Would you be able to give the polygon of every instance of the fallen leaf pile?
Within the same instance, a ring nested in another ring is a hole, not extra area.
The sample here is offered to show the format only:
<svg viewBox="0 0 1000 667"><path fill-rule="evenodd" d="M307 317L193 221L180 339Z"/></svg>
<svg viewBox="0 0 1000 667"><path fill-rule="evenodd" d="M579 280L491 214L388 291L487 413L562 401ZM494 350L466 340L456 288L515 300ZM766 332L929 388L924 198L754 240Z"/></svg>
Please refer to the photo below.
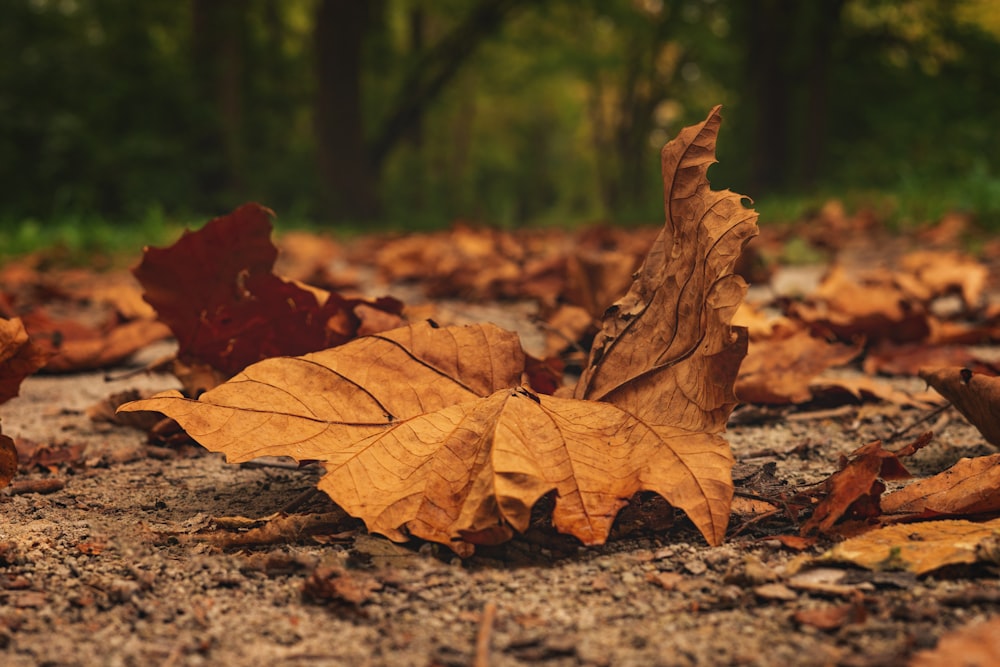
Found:
<svg viewBox="0 0 1000 667"><path fill-rule="evenodd" d="M172 392L121 406L123 411L156 410L174 418L195 440L237 462L266 454L321 461L328 472L319 485L340 507L364 520L370 530L400 541L411 535L447 544L460 554L470 554L475 544L495 544L527 529L535 502L554 492L553 525L588 544L603 543L619 510L639 491L653 491L684 511L712 545L722 542L729 515L732 455L720 433L736 400L731 389L746 346L745 332L729 325L744 295L745 283L731 272L744 244L756 233L755 214L742 206L739 195L711 190L705 174L713 162L720 117L716 108L705 122L686 129L662 151L666 221L627 294L607 309L587 366L575 388L556 393L573 397L539 395L520 385L526 362L516 335L491 326L441 327L429 322L371 336L320 353L259 362L195 401Z"/></svg>
<svg viewBox="0 0 1000 667"><path fill-rule="evenodd" d="M41 266L41 259L36 257L5 265L0 273L0 316L20 321L31 340L31 346L46 357L44 369L50 372L73 372L106 367L122 361L146 346L171 335L168 328L155 320L155 313L141 300L141 292L133 279L119 274L96 275L82 270L50 271Z"/></svg>

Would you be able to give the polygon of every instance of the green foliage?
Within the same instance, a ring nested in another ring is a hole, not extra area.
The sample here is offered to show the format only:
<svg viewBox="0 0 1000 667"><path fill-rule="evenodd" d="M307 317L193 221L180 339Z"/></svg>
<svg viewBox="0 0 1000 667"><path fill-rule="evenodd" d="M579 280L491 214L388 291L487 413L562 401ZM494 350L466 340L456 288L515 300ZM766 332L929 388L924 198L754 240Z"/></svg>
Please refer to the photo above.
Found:
<svg viewBox="0 0 1000 667"><path fill-rule="evenodd" d="M1000 229L1000 139L991 110L1000 108L1000 36L994 3L978 0L816 0L773 18L780 88L766 105L753 72L762 17L778 4L737 0L548 0L520 3L497 32L480 43L438 95L429 98L412 132L394 146L377 172L384 222L410 228L440 226L460 217L512 226L593 220L654 221L661 217L657 152L662 143L721 101L726 120L712 183L751 194L757 202L814 200L831 193L880 192L897 224L919 223L955 208L972 212L983 226ZM347 212L331 208L317 166L313 21L320 0L249 0L223 12L213 1L7 0L0 31L7 56L0 60L0 238L4 255L54 237L69 247L108 243L170 225L165 220L204 220L251 198L276 209L284 220L358 225ZM398 102L401 85L427 55L481 0L383 0L373 4L363 55L362 135L371 142ZM767 110L778 108L788 115L777 137L761 123ZM821 69L817 34L829 36L829 70ZM770 155L784 172L765 179L760 155ZM197 6L214 18L209 30L197 30ZM823 98L822 115L810 104Z"/></svg>

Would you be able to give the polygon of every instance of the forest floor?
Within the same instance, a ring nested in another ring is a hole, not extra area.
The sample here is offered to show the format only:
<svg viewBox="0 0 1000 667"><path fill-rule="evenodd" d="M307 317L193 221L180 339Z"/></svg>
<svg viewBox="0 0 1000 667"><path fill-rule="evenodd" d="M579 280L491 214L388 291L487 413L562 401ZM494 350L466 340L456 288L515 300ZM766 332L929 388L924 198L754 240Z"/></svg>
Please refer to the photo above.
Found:
<svg viewBox="0 0 1000 667"><path fill-rule="evenodd" d="M659 526L624 511L608 544L587 548L546 528L542 523L503 546L482 548L465 560L432 543L395 544L366 532L321 494L309 494L321 472L316 466L299 469L274 459L235 465L192 447L176 450L146 444L145 433L90 419L86 409L113 393L130 389L164 389L177 385L172 375L128 374L170 350L160 344L110 372L29 376L16 399L3 406L3 433L59 451L73 451L72 464L33 469L16 477L21 486L0 492L0 662L10 667L92 665L365 665L460 666L851 665L904 665L950 631L998 613L1000 585L995 567L980 565L943 570L922 576L833 565L802 568L803 562L830 548L824 540L798 553L773 537L797 532L797 524L779 514L762 521L734 514L725 544L711 548L685 518L653 508ZM767 416L744 408L734 412L727 435L737 459L736 480L773 473L772 483L799 488L822 481L837 469L840 457L925 416L923 412L890 404L864 404L829 410L802 410ZM935 441L906 461L916 476L934 474L960 458L991 452L977 431L953 410L933 420ZM531 330L532 322L518 304L452 304L471 320L486 319ZM304 520L298 527L258 520L285 510Z"/></svg>

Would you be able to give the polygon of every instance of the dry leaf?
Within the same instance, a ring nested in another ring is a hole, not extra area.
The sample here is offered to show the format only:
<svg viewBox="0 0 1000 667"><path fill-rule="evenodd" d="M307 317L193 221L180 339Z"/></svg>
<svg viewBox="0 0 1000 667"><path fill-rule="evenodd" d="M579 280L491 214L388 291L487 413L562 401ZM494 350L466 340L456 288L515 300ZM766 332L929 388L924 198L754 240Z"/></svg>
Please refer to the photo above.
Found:
<svg viewBox="0 0 1000 667"><path fill-rule="evenodd" d="M867 619L867 611L864 606L862 598L859 597L849 603L818 608L797 610L793 615L794 620L801 625L806 625L827 631L836 630L846 625L864 623Z"/></svg>
<svg viewBox="0 0 1000 667"><path fill-rule="evenodd" d="M814 399L831 403L852 402L862 402L868 399L888 402L901 406L919 409L930 409L941 399L929 392L912 394L895 387L887 381L864 376L856 377L819 377L812 380L809 385Z"/></svg>
<svg viewBox="0 0 1000 667"><path fill-rule="evenodd" d="M1000 652L1000 617L994 616L986 620L970 624L942 636L936 648L917 652L907 667L989 667L995 666Z"/></svg>
<svg viewBox="0 0 1000 667"><path fill-rule="evenodd" d="M539 396L519 386L526 362L516 335L491 325L439 328L430 322L360 339L334 349L296 358L264 360L192 402L172 392L122 406L122 411L157 410L175 418L196 441L236 462L273 454L320 461L328 471L318 486L346 511L363 519L370 530L400 541L412 535L443 543L466 555L476 543L497 543L528 527L534 503L554 490L553 525L589 544L605 542L617 512L639 491L653 491L687 514L712 545L723 541L732 493L732 453L720 434L736 399L731 388L746 345L745 332L729 325L746 287L731 269L744 244L756 231L756 214L743 208L738 194L711 191L704 174L714 159L715 139L720 121L717 107L704 123L686 130L663 150L667 221L628 295L608 309L603 331L573 399Z"/></svg>
<svg viewBox="0 0 1000 667"><path fill-rule="evenodd" d="M382 589L383 585L379 580L368 574L361 572L345 570L339 567L321 566L314 571L306 580L303 585L303 594L308 598L315 601L329 601L359 606L368 601L373 593Z"/></svg>
<svg viewBox="0 0 1000 667"><path fill-rule="evenodd" d="M2 430L0 430L0 488L7 486L16 474L18 467L18 454L16 446L11 438L2 434Z"/></svg>
<svg viewBox="0 0 1000 667"><path fill-rule="evenodd" d="M272 271L278 252L270 240L272 212L257 204L246 204L227 215L210 221L199 231L186 233L169 248L146 248L141 264L132 271L145 289L144 298L155 308L160 319L169 326L179 343L178 358L183 365L195 367L206 365L227 378L253 362L270 357L301 354L340 344L355 337L361 322L353 309L362 303L398 315L403 304L388 298L373 302L344 298L335 293L323 292L326 298L275 275Z"/></svg>
<svg viewBox="0 0 1000 667"><path fill-rule="evenodd" d="M952 367L921 371L919 376L951 402L983 435L987 441L996 446L1000 446L1000 377L993 377L977 373L965 368Z"/></svg>
<svg viewBox="0 0 1000 667"><path fill-rule="evenodd" d="M883 343L866 352L863 367L864 373L871 375L880 374L902 376L918 376L920 369L947 367L969 367L978 372L994 372L999 368L980 358L973 348L962 345L929 345L925 343L914 343L902 345Z"/></svg>
<svg viewBox="0 0 1000 667"><path fill-rule="evenodd" d="M813 396L810 383L826 369L847 363L861 352L863 345L859 343L854 345L832 343L813 336L808 331L797 331L786 337L777 337L750 343L748 354L741 367L736 386L736 392L741 401L757 404L783 404L808 402Z"/></svg>
<svg viewBox="0 0 1000 667"><path fill-rule="evenodd" d="M932 298L953 293L959 294L966 309L971 310L979 305L989 274L989 269L973 258L958 252L918 251L907 254L900 260L900 268L914 277L930 293Z"/></svg>
<svg viewBox="0 0 1000 667"><path fill-rule="evenodd" d="M21 320L16 318L10 320L0 319L0 404L17 396L22 381L45 365L51 355L31 340Z"/></svg>
<svg viewBox="0 0 1000 667"><path fill-rule="evenodd" d="M580 251L569 256L566 263L567 299L570 303L583 308L594 318L600 318L608 304L626 292L632 284L632 274L641 258L630 253L602 248L598 250Z"/></svg>
<svg viewBox="0 0 1000 667"><path fill-rule="evenodd" d="M897 480L910 478L910 474L898 458L910 455L930 442L931 434L927 433L896 452L884 451L881 441L873 441L853 452L838 471L822 484L827 494L815 509L811 517L802 525L801 534L805 536L817 531L825 533L831 530L835 523L845 516L861 519L871 518L880 514L879 498L885 487L880 480Z"/></svg>
<svg viewBox="0 0 1000 667"><path fill-rule="evenodd" d="M32 316L28 325L33 338L51 355L44 368L49 372L72 372L110 367L124 360L152 343L169 337L171 332L163 323L151 320L137 320L113 325L106 331L91 328L72 321L55 321Z"/></svg>
<svg viewBox="0 0 1000 667"><path fill-rule="evenodd" d="M886 514L970 515L1000 511L1000 453L989 456L962 459L950 468L932 477L916 481L882 498L882 510Z"/></svg>
<svg viewBox="0 0 1000 667"><path fill-rule="evenodd" d="M848 274L842 266L835 265L828 272L820 286L805 302L792 304L789 314L814 327L833 332L840 340L851 341L861 336L870 341L886 339L901 342L925 339L928 333L927 314L922 304L897 285L893 274L882 271L872 271L856 279Z"/></svg>
<svg viewBox="0 0 1000 667"><path fill-rule="evenodd" d="M823 561L848 562L871 570L903 570L919 575L950 565L975 563L984 560L995 562L997 558L993 548L1000 533L1000 518L980 523L963 520L945 520L887 526L841 542L820 557Z"/></svg>
<svg viewBox="0 0 1000 667"><path fill-rule="evenodd" d="M578 306L568 305L561 305L545 319L545 357L554 357L561 354L569 348L574 348L581 341L588 338L587 334L596 330L594 320L586 310ZM584 357L583 350L578 350L577 355ZM580 365L584 363L586 359L580 359Z"/></svg>

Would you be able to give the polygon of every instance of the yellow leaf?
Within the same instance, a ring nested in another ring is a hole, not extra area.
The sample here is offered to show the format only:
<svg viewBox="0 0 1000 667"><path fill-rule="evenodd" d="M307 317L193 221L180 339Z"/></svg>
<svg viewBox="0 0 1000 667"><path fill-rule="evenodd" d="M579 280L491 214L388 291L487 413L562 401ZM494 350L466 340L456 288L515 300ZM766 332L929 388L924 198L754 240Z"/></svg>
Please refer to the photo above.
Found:
<svg viewBox="0 0 1000 667"><path fill-rule="evenodd" d="M948 520L896 525L881 528L841 542L819 558L825 561L848 562L871 570L904 570L920 575L949 565L974 563L986 559L996 561L996 541L1000 533L1000 518L982 523L960 520Z"/></svg>

